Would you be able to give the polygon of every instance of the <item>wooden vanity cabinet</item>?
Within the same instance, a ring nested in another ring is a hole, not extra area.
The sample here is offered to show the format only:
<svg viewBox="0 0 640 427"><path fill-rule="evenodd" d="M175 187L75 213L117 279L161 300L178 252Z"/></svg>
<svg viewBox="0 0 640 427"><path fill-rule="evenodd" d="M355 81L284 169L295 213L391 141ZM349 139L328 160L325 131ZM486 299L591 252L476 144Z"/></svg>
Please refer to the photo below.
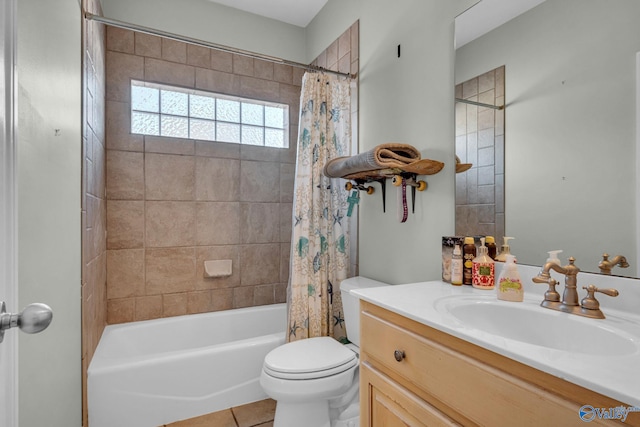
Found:
<svg viewBox="0 0 640 427"><path fill-rule="evenodd" d="M361 354L360 381L361 427L430 426L547 426L584 426L585 422L579 418L579 410L584 404L598 408L613 408L627 405L429 327L365 301L361 301ZM625 425L640 426L640 413L629 413ZM603 420L596 417L588 424L595 425L623 424L619 421Z"/></svg>

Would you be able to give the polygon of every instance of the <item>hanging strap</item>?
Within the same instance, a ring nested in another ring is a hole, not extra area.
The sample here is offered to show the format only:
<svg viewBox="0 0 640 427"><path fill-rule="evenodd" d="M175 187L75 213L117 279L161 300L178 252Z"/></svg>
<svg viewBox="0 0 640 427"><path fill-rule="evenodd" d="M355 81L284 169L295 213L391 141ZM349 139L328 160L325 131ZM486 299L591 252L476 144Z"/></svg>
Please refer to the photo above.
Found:
<svg viewBox="0 0 640 427"><path fill-rule="evenodd" d="M398 220L402 223L406 222L408 215L408 210L406 194L406 180L403 176L401 183L401 185L397 187L398 189L397 195L398 205Z"/></svg>

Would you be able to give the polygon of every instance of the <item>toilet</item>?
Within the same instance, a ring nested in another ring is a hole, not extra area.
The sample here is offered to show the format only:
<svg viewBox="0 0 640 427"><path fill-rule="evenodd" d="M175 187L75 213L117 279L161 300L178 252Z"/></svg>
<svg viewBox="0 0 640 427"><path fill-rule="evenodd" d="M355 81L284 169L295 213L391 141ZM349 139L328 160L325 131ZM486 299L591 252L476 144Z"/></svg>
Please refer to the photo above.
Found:
<svg viewBox="0 0 640 427"><path fill-rule="evenodd" d="M347 336L351 343L343 345L331 337L319 337L306 339L285 344L273 350L265 356L260 383L266 394L277 402L274 423L274 427L359 427L359 377L358 373L359 353L359 298L351 292L356 289L383 286L387 284L362 277L355 277L344 280L341 284L341 292Z"/></svg>

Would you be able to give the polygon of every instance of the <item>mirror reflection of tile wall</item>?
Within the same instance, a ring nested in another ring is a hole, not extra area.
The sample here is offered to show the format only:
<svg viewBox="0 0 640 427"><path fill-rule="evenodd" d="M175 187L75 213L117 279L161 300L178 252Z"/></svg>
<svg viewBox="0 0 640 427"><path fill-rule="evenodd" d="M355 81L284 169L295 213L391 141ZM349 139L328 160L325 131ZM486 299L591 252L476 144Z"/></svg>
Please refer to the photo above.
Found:
<svg viewBox="0 0 640 427"><path fill-rule="evenodd" d="M499 240L505 234L504 197L504 185L505 111L456 102L456 155L460 158L462 163L473 163L472 167L465 172L456 174L456 235L462 236L485 235L495 236ZM455 89L455 97L491 105L505 105L505 67L502 66L457 85Z"/></svg>

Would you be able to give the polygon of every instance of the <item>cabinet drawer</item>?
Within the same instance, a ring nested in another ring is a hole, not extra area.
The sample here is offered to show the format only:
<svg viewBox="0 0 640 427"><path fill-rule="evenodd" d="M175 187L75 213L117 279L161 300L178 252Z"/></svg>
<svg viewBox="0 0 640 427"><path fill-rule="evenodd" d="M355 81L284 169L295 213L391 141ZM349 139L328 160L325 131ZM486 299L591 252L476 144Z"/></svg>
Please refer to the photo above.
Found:
<svg viewBox="0 0 640 427"><path fill-rule="evenodd" d="M575 426L585 425L578 416L579 407L590 402L578 404L486 364L380 317L365 309L361 314L361 351L364 361L398 375L407 389L414 390L448 414L460 414L460 422L469 422L487 426L531 426L552 425ZM395 359L399 351L403 354L399 362ZM593 420L597 426L600 420Z"/></svg>
<svg viewBox="0 0 640 427"><path fill-rule="evenodd" d="M403 427L407 426L418 427L451 427L460 425L435 408L396 383L365 361L360 367L361 409L361 425L367 427Z"/></svg>

